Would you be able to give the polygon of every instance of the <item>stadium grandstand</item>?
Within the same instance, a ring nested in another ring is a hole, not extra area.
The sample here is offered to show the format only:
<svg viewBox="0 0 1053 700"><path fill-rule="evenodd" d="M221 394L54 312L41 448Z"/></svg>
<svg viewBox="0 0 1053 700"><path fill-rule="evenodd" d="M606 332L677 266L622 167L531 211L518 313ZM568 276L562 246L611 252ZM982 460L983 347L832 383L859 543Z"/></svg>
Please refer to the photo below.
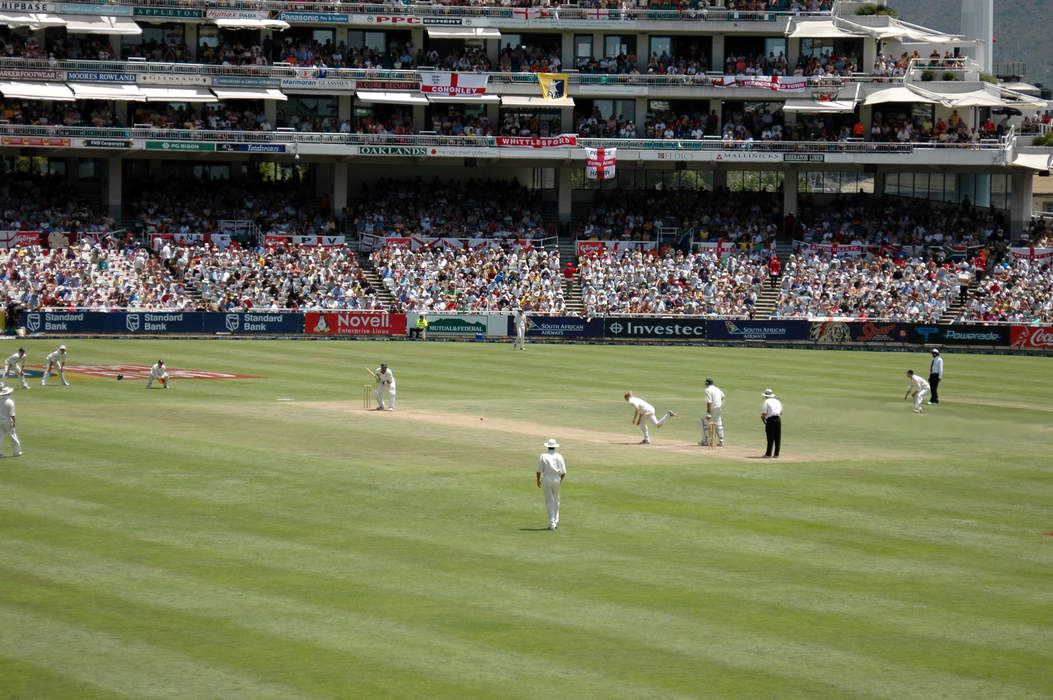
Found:
<svg viewBox="0 0 1053 700"><path fill-rule="evenodd" d="M963 1L964 36L940 33L885 14L856 14L864 3L822 0L689 0L657 3L447 2L404 4L334 3L116 0L105 4L40 2L0 13L0 255L9 327L27 311L235 311L512 312L599 317L644 314L751 320L875 320L948 324L1048 323L1053 321L1053 237L1050 220L1034 213L1033 178L1049 173L1053 150L1034 142L1050 132L1051 105L1029 92L991 80L990 28L978 21L984 0Z"/></svg>

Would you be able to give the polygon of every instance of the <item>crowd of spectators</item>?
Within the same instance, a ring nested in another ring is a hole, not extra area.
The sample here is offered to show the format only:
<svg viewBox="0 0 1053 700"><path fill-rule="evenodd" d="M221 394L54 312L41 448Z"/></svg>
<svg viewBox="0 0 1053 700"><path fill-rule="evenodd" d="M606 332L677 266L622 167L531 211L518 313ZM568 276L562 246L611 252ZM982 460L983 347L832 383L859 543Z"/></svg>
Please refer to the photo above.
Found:
<svg viewBox="0 0 1053 700"><path fill-rule="evenodd" d="M936 322L953 302L959 290L958 278L951 266L941 265L935 261L916 258L822 256L814 253L792 255L782 270L780 296L771 314L773 319L811 318L895 319L903 321Z"/></svg>
<svg viewBox="0 0 1053 700"><path fill-rule="evenodd" d="M475 180L449 181L399 180L382 179L365 186L358 201L352 206L348 224L361 235L446 237L463 239L475 237L529 239L541 238L550 234L550 227L544 220L539 191L522 187L517 181Z"/></svg>
<svg viewBox="0 0 1053 700"><path fill-rule="evenodd" d="M387 247L374 252L370 258L383 283L395 298L399 310L437 311L446 310L469 311L510 311L521 308L531 311L557 314L566 311L558 251L553 249L489 247L476 250L420 249L415 251L397 247Z"/></svg>
<svg viewBox="0 0 1053 700"><path fill-rule="evenodd" d="M144 234L218 232L222 221L249 221L261 235L332 235L337 233L337 225L326 198L319 200L310 189L290 181L273 182L216 180L189 178L167 178L135 182L129 189L125 214L134 220L136 229Z"/></svg>
<svg viewBox="0 0 1053 700"><path fill-rule="evenodd" d="M62 249L43 249L36 247L0 249L0 282L5 303L27 310L50 308L74 308L92 310L108 310L128 308L151 310L192 310L194 306L184 284L154 256L135 244L106 248L94 243L84 242Z"/></svg>
<svg viewBox="0 0 1053 700"><path fill-rule="evenodd" d="M871 141L878 142L920 143L936 142L950 144L958 143L963 144L976 143L982 138L993 138L997 136L996 126L992 123L989 131L986 127L983 133L972 127L959 115L957 110L953 110L946 121L938 116L934 122L930 117L919 118L897 113L886 114L876 111L873 116L871 128Z"/></svg>
<svg viewBox="0 0 1053 700"><path fill-rule="evenodd" d="M597 193L587 218L577 235L579 239L656 241L662 229L675 231L677 240L684 236L699 241L722 241L748 245L749 249L773 241L779 230L778 204L773 193L731 193L724 189L716 191L700 191L618 190Z"/></svg>
<svg viewBox="0 0 1053 700"><path fill-rule="evenodd" d="M280 246L243 248L235 244L221 249L206 244L178 247L173 251L171 267L182 273L188 286L201 295L194 301L200 309L211 311L280 310L328 310L332 309L381 310L385 308L368 282L353 253L347 247L290 247Z"/></svg>
<svg viewBox="0 0 1053 700"><path fill-rule="evenodd" d="M767 268L762 256L732 255L723 260L714 252L688 253L670 250L663 255L637 249L614 253L607 252L586 256L578 263L584 309L587 315L628 314L690 314L737 318L752 318L760 290L767 277Z"/></svg>
<svg viewBox="0 0 1053 700"><path fill-rule="evenodd" d="M1036 324L1053 324L1053 262L1048 259L1038 261L1021 258L1016 260L1005 260L994 265L989 274L973 289L960 318L964 321L1003 322L1014 322Z"/></svg>
<svg viewBox="0 0 1053 700"><path fill-rule="evenodd" d="M116 230L117 226L113 218L103 213L98 201L84 196L66 183L64 178L32 176L24 173L8 173L0 181L0 230L9 231L27 230L34 231L110 232Z"/></svg>

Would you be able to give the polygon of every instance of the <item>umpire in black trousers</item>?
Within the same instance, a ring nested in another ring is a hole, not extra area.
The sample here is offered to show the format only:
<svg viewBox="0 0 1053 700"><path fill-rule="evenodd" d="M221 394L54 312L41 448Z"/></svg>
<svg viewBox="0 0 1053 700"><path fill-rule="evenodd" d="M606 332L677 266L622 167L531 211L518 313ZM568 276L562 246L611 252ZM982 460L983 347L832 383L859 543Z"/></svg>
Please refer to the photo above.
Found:
<svg viewBox="0 0 1053 700"><path fill-rule="evenodd" d="M943 360L939 349L934 348L931 350L932 358L930 366L929 382L931 389L929 404L939 404L938 387L943 375Z"/></svg>
<svg viewBox="0 0 1053 700"><path fill-rule="evenodd" d="M778 458L781 446L781 415L783 411L783 406L772 390L768 387L763 394L765 400L762 406L761 418L764 423L767 442L764 458Z"/></svg>

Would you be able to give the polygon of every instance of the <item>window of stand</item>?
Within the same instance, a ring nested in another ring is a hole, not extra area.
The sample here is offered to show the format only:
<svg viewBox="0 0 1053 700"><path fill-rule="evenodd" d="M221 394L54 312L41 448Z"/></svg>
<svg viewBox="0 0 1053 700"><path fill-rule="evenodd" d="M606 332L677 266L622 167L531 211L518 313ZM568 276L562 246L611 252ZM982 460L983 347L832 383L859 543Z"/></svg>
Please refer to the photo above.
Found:
<svg viewBox="0 0 1053 700"><path fill-rule="evenodd" d="M987 186L987 178L978 175L966 176L965 183L959 182L959 175L954 173L906 172L894 172L885 174L884 194L890 195L955 203L961 203L967 196L972 203L982 200L975 188ZM1009 209L1011 202L1011 176L1002 174L989 175L989 186L990 206L999 209Z"/></svg>
<svg viewBox="0 0 1053 700"><path fill-rule="evenodd" d="M874 194L875 178L873 173L850 171L806 171L800 173L798 183L798 192L802 193L819 194L825 193L834 194Z"/></svg>
<svg viewBox="0 0 1053 700"><path fill-rule="evenodd" d="M573 169L571 175L571 188L579 190L612 190L616 189L670 191L713 191L714 172L710 170L675 170L653 171L630 169L617 169L615 177L609 180L592 180L585 177L584 168Z"/></svg>

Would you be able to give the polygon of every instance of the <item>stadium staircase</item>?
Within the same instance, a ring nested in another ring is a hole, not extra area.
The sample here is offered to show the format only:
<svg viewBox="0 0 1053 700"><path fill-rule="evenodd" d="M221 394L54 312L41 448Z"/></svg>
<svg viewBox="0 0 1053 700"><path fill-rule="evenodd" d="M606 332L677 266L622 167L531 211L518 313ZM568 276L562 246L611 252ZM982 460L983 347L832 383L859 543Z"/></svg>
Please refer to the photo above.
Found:
<svg viewBox="0 0 1053 700"><path fill-rule="evenodd" d="M375 269L368 255L360 251L356 251L355 254L356 261L363 273L364 278L372 289L376 294L377 298L383 305L389 309L393 309L397 307L397 303L395 298L384 284Z"/></svg>
<svg viewBox="0 0 1053 700"><path fill-rule="evenodd" d="M564 275L562 282L567 315L583 315L584 311L581 286L578 277L568 280ZM577 263L576 248L575 240L571 237L560 237L558 245L559 255L562 267L569 261Z"/></svg>
<svg viewBox="0 0 1053 700"><path fill-rule="evenodd" d="M938 325L951 325L956 322L959 321L965 309L965 305L958 300L955 296L955 301L947 308L938 321ZM978 282L974 281L970 282L967 298L972 298L978 286Z"/></svg>
<svg viewBox="0 0 1053 700"><path fill-rule="evenodd" d="M754 318L758 320L767 320L771 318L771 314L780 296L780 288L772 288L764 283L757 301L754 312ZM792 242L781 238L776 240L776 254L784 270L791 254L793 249Z"/></svg>

